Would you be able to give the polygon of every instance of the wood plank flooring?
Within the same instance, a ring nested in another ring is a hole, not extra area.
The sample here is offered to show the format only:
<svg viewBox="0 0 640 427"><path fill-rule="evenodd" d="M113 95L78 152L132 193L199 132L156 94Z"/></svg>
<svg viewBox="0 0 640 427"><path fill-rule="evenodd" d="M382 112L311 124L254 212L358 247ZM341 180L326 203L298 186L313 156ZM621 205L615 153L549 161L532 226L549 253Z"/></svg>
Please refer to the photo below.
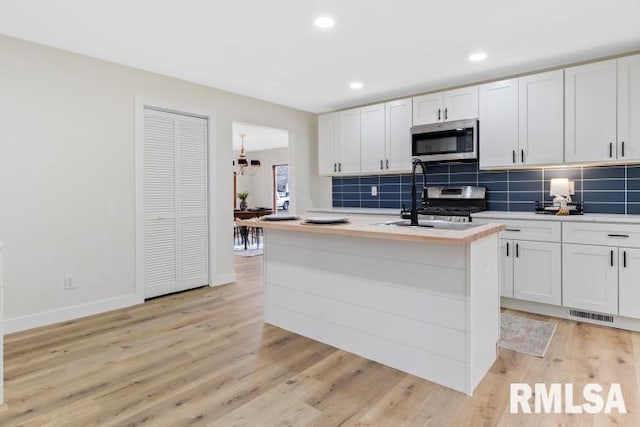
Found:
<svg viewBox="0 0 640 427"><path fill-rule="evenodd" d="M558 328L546 356L542 359L501 349L499 359L471 397L262 323L262 257L246 258L236 257L238 281L235 285L200 289L149 301L143 305L6 336L5 349L7 411L0 413L1 426L88 426L93 425L134 426L139 425L162 426L200 425L229 426L534 426L560 425L573 426L640 425L640 405L638 387L640 380L640 334L556 319ZM509 386L511 382L540 383L574 383L579 403L582 384L621 382L628 415L509 415Z"/></svg>

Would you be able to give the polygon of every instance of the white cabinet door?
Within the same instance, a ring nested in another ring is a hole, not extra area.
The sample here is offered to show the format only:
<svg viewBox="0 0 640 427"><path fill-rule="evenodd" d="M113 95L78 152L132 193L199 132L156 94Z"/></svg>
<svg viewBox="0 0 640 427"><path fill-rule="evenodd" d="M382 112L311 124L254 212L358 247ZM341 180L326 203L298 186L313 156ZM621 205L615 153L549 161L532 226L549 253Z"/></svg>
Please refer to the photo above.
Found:
<svg viewBox="0 0 640 427"><path fill-rule="evenodd" d="M513 251L514 247L512 240L500 239L500 244L499 248L500 252L500 295L503 297L514 298L514 267L513 263L514 255Z"/></svg>
<svg viewBox="0 0 640 427"><path fill-rule="evenodd" d="M337 154L336 158L338 162L338 172L343 173L359 173L361 168L360 162L361 148L360 150L361 124L361 113L360 108L339 112L338 135Z"/></svg>
<svg viewBox="0 0 640 427"><path fill-rule="evenodd" d="M619 248L619 314L622 316L640 318L640 249Z"/></svg>
<svg viewBox="0 0 640 427"><path fill-rule="evenodd" d="M479 123L480 145L479 150L480 168L507 167L516 165L518 145L518 79L512 79L481 85L479 89Z"/></svg>
<svg viewBox="0 0 640 427"><path fill-rule="evenodd" d="M570 244L563 244L563 306L610 314L618 314L618 272L617 261L618 249L613 247Z"/></svg>
<svg viewBox="0 0 640 427"><path fill-rule="evenodd" d="M616 59L599 62L565 69L565 162L571 162L604 161L616 159L617 85Z"/></svg>
<svg viewBox="0 0 640 427"><path fill-rule="evenodd" d="M411 134L410 130L412 123L412 99L409 98L385 103L386 115L386 156L384 166L385 170L403 172L407 172L411 171Z"/></svg>
<svg viewBox="0 0 640 427"><path fill-rule="evenodd" d="M515 248L514 269L514 283L513 288L514 298L561 306L562 281L561 244L557 243L522 241L514 241Z"/></svg>
<svg viewBox="0 0 640 427"><path fill-rule="evenodd" d="M562 164L564 160L564 74L563 69L519 78L519 160L522 164L531 165Z"/></svg>
<svg viewBox="0 0 640 427"><path fill-rule="evenodd" d="M617 130L618 144L618 159L627 160L640 160L640 55L636 55L618 59L618 126Z"/></svg>
<svg viewBox="0 0 640 427"><path fill-rule="evenodd" d="M433 93L435 94L430 94L413 97L413 126L441 122L443 119L444 110L443 101L443 93Z"/></svg>
<svg viewBox="0 0 640 427"><path fill-rule="evenodd" d="M449 91L443 93L444 113L443 121L449 121L467 119L473 119L478 118L478 86L472 86Z"/></svg>
<svg viewBox="0 0 640 427"><path fill-rule="evenodd" d="M319 175L331 175L337 172L337 162L335 158L335 153L337 141L338 123L338 113L329 113L318 116L318 167Z"/></svg>
<svg viewBox="0 0 640 427"><path fill-rule="evenodd" d="M361 136L360 140L361 148L361 171L364 173L377 173L383 171L385 167L386 154L385 143L386 134L385 127L385 104L378 104L376 105L361 108Z"/></svg>

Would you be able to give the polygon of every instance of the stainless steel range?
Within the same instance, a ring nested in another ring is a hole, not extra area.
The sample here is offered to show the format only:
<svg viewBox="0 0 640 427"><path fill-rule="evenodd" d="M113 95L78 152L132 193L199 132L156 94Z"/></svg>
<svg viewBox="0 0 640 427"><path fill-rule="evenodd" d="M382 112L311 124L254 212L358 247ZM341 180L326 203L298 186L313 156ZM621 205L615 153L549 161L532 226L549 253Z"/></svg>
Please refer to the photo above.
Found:
<svg viewBox="0 0 640 427"><path fill-rule="evenodd" d="M483 211L487 209L486 196L486 188L475 186L428 186L424 187L422 205L418 210L419 219L428 221L432 220L436 220L452 222L471 222L471 213ZM401 217L405 219L411 219L411 211L403 207L401 213Z"/></svg>

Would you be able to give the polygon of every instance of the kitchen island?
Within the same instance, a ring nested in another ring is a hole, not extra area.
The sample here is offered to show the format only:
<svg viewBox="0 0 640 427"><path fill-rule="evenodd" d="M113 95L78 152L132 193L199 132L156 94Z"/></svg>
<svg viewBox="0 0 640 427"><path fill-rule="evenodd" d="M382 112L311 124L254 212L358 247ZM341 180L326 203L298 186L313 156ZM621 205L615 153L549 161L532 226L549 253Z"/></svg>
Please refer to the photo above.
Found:
<svg viewBox="0 0 640 427"><path fill-rule="evenodd" d="M265 228L265 322L378 362L470 395L495 360L499 335L498 233L505 227L499 224L480 225L466 230L434 229L386 225L389 218L369 216L351 216L349 224L311 225L300 220L274 222L255 219L238 222L242 225L259 226Z"/></svg>

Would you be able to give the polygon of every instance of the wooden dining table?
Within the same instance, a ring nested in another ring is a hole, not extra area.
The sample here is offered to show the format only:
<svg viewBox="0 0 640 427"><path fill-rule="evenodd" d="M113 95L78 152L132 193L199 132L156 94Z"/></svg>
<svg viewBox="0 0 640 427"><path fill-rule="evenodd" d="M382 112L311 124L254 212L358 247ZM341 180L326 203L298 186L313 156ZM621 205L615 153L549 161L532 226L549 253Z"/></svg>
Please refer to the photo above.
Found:
<svg viewBox="0 0 640 427"><path fill-rule="evenodd" d="M234 219L250 219L272 214L274 212L270 209L250 209L244 210L234 209ZM248 247L249 227L242 224L239 228L245 251Z"/></svg>

